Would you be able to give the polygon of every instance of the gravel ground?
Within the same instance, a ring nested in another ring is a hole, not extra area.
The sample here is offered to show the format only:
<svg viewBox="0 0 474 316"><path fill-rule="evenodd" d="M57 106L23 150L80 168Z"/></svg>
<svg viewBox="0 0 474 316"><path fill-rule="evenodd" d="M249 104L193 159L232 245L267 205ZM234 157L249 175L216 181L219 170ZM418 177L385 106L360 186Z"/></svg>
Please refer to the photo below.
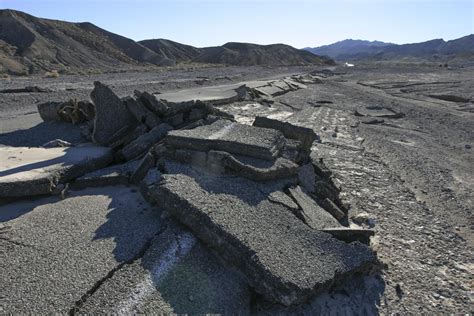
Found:
<svg viewBox="0 0 474 316"><path fill-rule="evenodd" d="M359 67L335 69L341 73L324 79L322 83L277 97L274 104L259 104L239 103L222 106L223 110L235 114L239 121L250 123L255 115L267 115L313 128L322 137L322 143L313 146L313 155L324 158L342 189L342 197L352 205L350 216L354 217L366 211L369 224L377 231L372 243L381 262L381 268L368 277L359 277L337 287L306 304L288 309L269 304L253 294L240 282L233 283L239 293L248 293L238 302L248 302L250 311L263 314L290 313L310 314L323 313L391 314L396 313L457 314L474 312L472 288L473 254L473 224L472 209L474 193L474 161L472 149L474 137L474 115L471 110L474 98L474 68L398 67L364 65ZM69 131L66 126L52 127L42 123L36 112L36 103L74 98L87 99L95 79L111 85L121 97L137 89L155 92L273 77L313 70L308 68L221 67L148 73L109 74L89 76L64 76L57 79L27 78L14 78L10 81L0 81L0 89L36 85L53 89L48 93L0 94L0 145L33 146L62 135L77 140L77 130ZM11 291L0 294L0 312L32 311L68 311L98 280L108 279L92 292L102 295L114 295L103 284L112 284L114 289L127 288L127 284L120 281L130 271L143 277L148 272L140 264L135 251L129 251L129 256L137 261L128 262L129 258L113 261L111 254L98 257L98 253L107 253L108 249L71 248L86 263L108 264L87 277L87 269L77 269L70 277L61 279L61 287L74 289L67 299L61 299L62 291L44 291L57 288L46 277L36 276L37 287L27 287L30 296L40 298L23 307L20 298L24 288L12 280L21 280L20 274L30 264L30 271L57 271L58 275L65 275L63 265L49 264L47 258L65 246L44 242L49 247L42 261L28 260L41 253L30 245L39 245L26 234L0 240L0 254L6 258L25 258L26 261L16 260L1 270L0 283L9 282ZM41 201L40 208L29 207L18 210L13 203L2 205L0 211L0 239L8 227L41 227L42 221L58 231L57 238L68 236L70 221L57 221L56 203ZM400 118L383 118L383 123L368 125L360 122L366 119L354 115L354 110L366 106L379 106L405 114ZM155 293L148 296L146 306L156 306L146 311L160 311L160 306L166 306L165 311L173 308L173 301L164 302L158 286ZM85 310L115 311L101 306L90 306L94 302L109 302L114 300L92 295L88 304L84 304ZM77 209L71 204L74 221L81 222L91 214L84 205ZM432 97L441 94L455 95L471 101L454 102ZM93 191L94 197L102 200L123 190L119 188L116 193ZM84 229L93 233L96 222L84 221ZM194 305L181 302L174 304L179 312L185 312L182 307ZM101 215L110 212L106 205L100 209ZM220 261L215 269L225 272ZM127 236L122 230L117 227L117 234ZM157 234L160 230L156 227L149 234ZM205 255L206 260L215 260L212 255Z"/></svg>

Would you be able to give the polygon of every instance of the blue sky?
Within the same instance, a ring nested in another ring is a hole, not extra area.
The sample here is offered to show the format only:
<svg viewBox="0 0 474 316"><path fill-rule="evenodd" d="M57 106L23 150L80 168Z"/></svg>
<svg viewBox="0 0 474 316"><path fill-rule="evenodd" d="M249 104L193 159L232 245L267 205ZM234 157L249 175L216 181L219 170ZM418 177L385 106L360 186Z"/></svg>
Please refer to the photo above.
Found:
<svg viewBox="0 0 474 316"><path fill-rule="evenodd" d="M200 47L221 45L230 41L249 42L262 44L285 43L300 48L308 46L320 46L348 38L386 41L396 43L405 43L418 42L436 38L452 39L474 33L474 0L291 0L154 0L0 0L0 7L24 11L35 16L77 22L89 21L112 32L137 40L153 38L165 38Z"/></svg>

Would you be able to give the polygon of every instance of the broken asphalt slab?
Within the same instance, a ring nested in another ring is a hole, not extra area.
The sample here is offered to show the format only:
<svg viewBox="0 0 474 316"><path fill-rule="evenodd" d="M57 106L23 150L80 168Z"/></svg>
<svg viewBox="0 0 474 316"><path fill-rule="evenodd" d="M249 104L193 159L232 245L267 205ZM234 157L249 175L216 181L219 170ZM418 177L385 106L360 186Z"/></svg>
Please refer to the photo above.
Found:
<svg viewBox="0 0 474 316"><path fill-rule="evenodd" d="M195 167L205 169L216 174L232 174L250 179L256 181L267 181L285 178L295 177L298 172L298 165L290 160L280 157L272 161L257 159L248 156L234 155L227 153L229 152L211 150L207 152L184 149L179 149L166 153L171 158L180 162L190 164Z"/></svg>
<svg viewBox="0 0 474 316"><path fill-rule="evenodd" d="M132 175L135 171L138 166L140 161L136 160L122 164L114 165L91 172L84 175L74 180L71 184L71 189L83 189L89 187L99 187L115 185L126 185L130 184L130 179Z"/></svg>
<svg viewBox="0 0 474 316"><path fill-rule="evenodd" d="M0 198L40 195L53 193L57 188L58 184L67 182L86 173L102 168L106 166L113 161L113 157L112 150L108 148L90 145L84 145L75 147L45 148L23 147L0 147Z"/></svg>
<svg viewBox="0 0 474 316"><path fill-rule="evenodd" d="M221 104L233 102L243 99L245 96L245 86L242 84L236 84L232 85L226 85L210 87L204 87L182 90L174 92L169 92L155 95L156 98L172 104L184 103L192 101L200 101L206 103Z"/></svg>
<svg viewBox="0 0 474 316"><path fill-rule="evenodd" d="M208 87L203 87L167 92L160 94L155 94L156 98L165 102L169 105L198 101L215 105L220 105L243 100L251 96L255 96L259 97L264 96L271 97L281 95L288 92L306 88L304 84L299 83L288 77L283 79L250 81L227 85L223 85Z"/></svg>
<svg viewBox="0 0 474 316"><path fill-rule="evenodd" d="M56 197L46 197L29 201L20 201L0 206L0 221L11 228L0 238L0 269L1 273L0 302L0 313L21 314L33 311L39 314L55 313L67 314L71 309L124 264L135 260L158 232L162 230L162 221L157 213L149 207L138 192L124 186L88 189L80 191L71 191L66 200L60 200Z"/></svg>
<svg viewBox="0 0 474 316"><path fill-rule="evenodd" d="M107 86L97 81L94 84L94 89L91 93L91 98L95 107L94 127L92 137L95 143L102 145L107 145L109 144L136 126L137 122L126 106L118 96Z"/></svg>
<svg viewBox="0 0 474 316"><path fill-rule="evenodd" d="M250 289L244 277L237 271L228 265L200 242L188 231L183 229L178 225L170 222L167 229L153 240L149 249L142 259L124 267L102 285L80 308L80 314L96 314L100 313L125 315L134 314L199 314L203 315L214 314L249 314L251 295Z"/></svg>
<svg viewBox="0 0 474 316"><path fill-rule="evenodd" d="M216 177L199 173L184 165L170 163L169 174L163 175L162 180L154 193L155 197L172 216L190 228L198 238L215 250L227 261L234 265L245 274L252 287L267 299L287 305L303 302L316 293L325 289L332 284L351 274L365 269L375 261L375 254L366 246L357 242L348 244L338 240L326 233L312 229L295 216L284 204L270 202L267 197L271 192L283 190L282 184L277 182L270 185L263 185L241 178Z"/></svg>
<svg viewBox="0 0 474 316"><path fill-rule="evenodd" d="M402 113L396 112L391 109L379 106L366 106L364 107L360 107L355 110L355 115L358 116L380 118L400 118L404 116L404 114Z"/></svg>
<svg viewBox="0 0 474 316"><path fill-rule="evenodd" d="M169 132L165 140L166 145L177 148L184 148L202 151L217 150L254 157L267 160L272 160L278 155L280 148L284 145L285 139L283 135L279 131L270 129L253 127L225 120L219 120L211 124L198 127L191 130L177 130Z"/></svg>

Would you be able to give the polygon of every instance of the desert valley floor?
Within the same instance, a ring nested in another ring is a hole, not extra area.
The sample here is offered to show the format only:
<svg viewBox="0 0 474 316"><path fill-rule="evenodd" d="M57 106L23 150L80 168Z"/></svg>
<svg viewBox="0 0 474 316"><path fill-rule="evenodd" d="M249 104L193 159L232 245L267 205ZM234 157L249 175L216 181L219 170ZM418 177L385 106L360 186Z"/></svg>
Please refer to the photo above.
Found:
<svg viewBox="0 0 474 316"><path fill-rule="evenodd" d="M291 75L311 72L319 74L320 82L307 84L306 88L275 96L271 102L238 101L220 105L218 109L233 115L237 122L251 125L255 116L266 116L313 129L322 141L312 145L312 155L322 158L332 172L343 201L350 205L349 218L362 226L375 229L370 246L376 251L379 262L369 273L354 276L311 298L308 302L288 307L268 302L253 290L235 268L223 260L189 231L162 212L159 203L152 207L143 199L137 187L122 185L71 190L64 196L57 195L0 201L0 313L129 313L133 312L255 314L295 313L300 314L408 314L464 314L474 312L472 290L473 253L474 155L474 69L430 66L368 64L354 67L333 67L327 70L315 67L223 67L89 75L63 75L58 78L20 77L0 80L0 147L38 147L54 139L61 139L74 144L81 142L80 129L72 124L42 122L36 105L46 101L88 100L95 80L106 84L120 97L130 95L137 89L152 93L231 84L259 79L276 79ZM48 92L18 92L14 89L29 86L46 87Z"/></svg>

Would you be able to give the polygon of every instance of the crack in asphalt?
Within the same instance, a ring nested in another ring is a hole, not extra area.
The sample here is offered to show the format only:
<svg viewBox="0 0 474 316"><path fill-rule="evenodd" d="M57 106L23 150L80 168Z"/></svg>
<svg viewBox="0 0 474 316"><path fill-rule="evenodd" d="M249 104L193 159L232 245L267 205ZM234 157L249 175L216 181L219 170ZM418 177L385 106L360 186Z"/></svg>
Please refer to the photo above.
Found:
<svg viewBox="0 0 474 316"><path fill-rule="evenodd" d="M146 241L144 245L138 253L131 259L123 262L118 265L108 272L104 277L99 280L84 294L83 294L79 300L77 300L68 312L68 315L76 315L80 311L81 307L85 304L89 297L91 297L105 282L113 277L115 273L122 269L124 266L133 264L136 261L142 258L151 246L154 239L166 230L168 226L167 222L165 225L150 238Z"/></svg>
<svg viewBox="0 0 474 316"><path fill-rule="evenodd" d="M7 237L3 236L0 235L0 239L18 246L26 247L38 250L35 246L23 243L23 242L13 240Z"/></svg>

